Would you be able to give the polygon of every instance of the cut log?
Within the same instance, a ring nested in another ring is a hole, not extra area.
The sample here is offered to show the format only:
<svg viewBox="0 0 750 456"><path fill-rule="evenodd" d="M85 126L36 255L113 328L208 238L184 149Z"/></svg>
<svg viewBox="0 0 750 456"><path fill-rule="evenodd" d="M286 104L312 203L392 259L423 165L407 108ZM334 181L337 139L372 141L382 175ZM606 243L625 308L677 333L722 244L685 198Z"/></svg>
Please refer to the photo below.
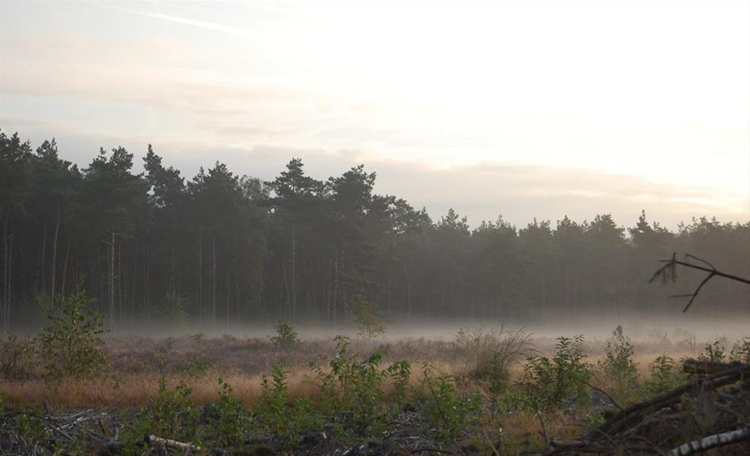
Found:
<svg viewBox="0 0 750 456"><path fill-rule="evenodd" d="M706 451L710 449L744 441L750 441L750 426L731 431L704 437L681 445L669 451L666 456L688 456Z"/></svg>
<svg viewBox="0 0 750 456"><path fill-rule="evenodd" d="M170 439L162 438L152 435L148 435L145 440L148 445L155 446L161 446L171 448L179 449L185 451L199 451L202 449L200 447L194 444L181 442Z"/></svg>

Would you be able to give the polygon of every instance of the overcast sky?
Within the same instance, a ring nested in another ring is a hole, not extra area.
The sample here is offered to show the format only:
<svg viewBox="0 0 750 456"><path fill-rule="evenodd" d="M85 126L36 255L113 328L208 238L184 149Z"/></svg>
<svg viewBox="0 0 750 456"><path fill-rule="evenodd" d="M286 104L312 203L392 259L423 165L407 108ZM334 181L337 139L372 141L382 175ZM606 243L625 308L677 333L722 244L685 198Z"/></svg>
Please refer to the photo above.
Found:
<svg viewBox="0 0 750 456"><path fill-rule="evenodd" d="M123 146L142 157L149 142L164 159L191 177L201 165L210 167L217 160L227 163L233 172L272 180L292 157L302 157L311 176L323 179L361 163L378 174L377 193L396 194L439 219L451 205L473 225L502 216L521 227L533 218L557 220L566 215L580 221L610 211L618 222L632 227L641 210L670 227L703 214L741 223L750 220L750 1L721 2L625 1L486 2L288 1L248 2L28 1L0 0L0 128L7 133L17 131L35 146L45 138L56 137L63 156L85 166L101 147Z"/></svg>

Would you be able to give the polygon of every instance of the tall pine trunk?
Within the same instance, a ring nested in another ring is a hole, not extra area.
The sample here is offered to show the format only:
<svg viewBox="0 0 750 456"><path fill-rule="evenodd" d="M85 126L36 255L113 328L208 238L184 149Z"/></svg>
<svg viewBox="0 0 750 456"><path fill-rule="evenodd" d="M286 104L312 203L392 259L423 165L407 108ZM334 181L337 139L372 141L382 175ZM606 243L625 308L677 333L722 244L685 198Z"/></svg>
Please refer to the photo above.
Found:
<svg viewBox="0 0 750 456"><path fill-rule="evenodd" d="M201 319L205 318L206 314L203 299L203 291L202 268L202 258L203 252L202 245L202 228L199 233L199 244L198 267L198 278L197 282L198 292L198 306L202 315L201 314Z"/></svg>
<svg viewBox="0 0 750 456"><path fill-rule="evenodd" d="M289 309L291 321L294 321L294 317L295 311L297 304L297 287L296 264L296 216L293 215L292 226L292 251L291 274L291 292L292 296L290 309Z"/></svg>
<svg viewBox="0 0 750 456"><path fill-rule="evenodd" d="M216 258L216 239L214 235L212 243L212 295L211 322L215 327L217 320L217 294L216 271L217 267Z"/></svg>
<svg viewBox="0 0 750 456"><path fill-rule="evenodd" d="M114 227L111 228L111 237L109 257L109 284L110 306L110 328L114 329L115 319L115 246L115 236Z"/></svg>
<svg viewBox="0 0 750 456"><path fill-rule="evenodd" d="M0 315L2 318L2 327L4 332L7 333L9 329L9 316L11 303L10 302L10 284L12 253L12 235L10 234L8 218L6 217L4 221L3 228L3 285L2 302L0 306Z"/></svg>
<svg viewBox="0 0 750 456"><path fill-rule="evenodd" d="M56 288L56 270L57 256L59 233L61 222L61 213L59 201L58 200L57 207L57 220L56 222L53 240L52 265L51 266L51 287L50 294L54 299ZM54 302L53 298L50 302Z"/></svg>
<svg viewBox="0 0 750 456"><path fill-rule="evenodd" d="M4 226L4 281L3 304L3 328L5 333L8 333L10 329L10 318L12 306L12 270L13 252L14 232L12 224L6 218Z"/></svg>
<svg viewBox="0 0 750 456"><path fill-rule="evenodd" d="M336 317L337 302L339 291L339 261L338 244L335 249L334 260L334 265L332 301L331 312L330 311L329 322L330 324L334 324Z"/></svg>
<svg viewBox="0 0 750 456"><path fill-rule="evenodd" d="M70 252L71 248L71 241L72 240L68 239L63 267L61 282L61 295L65 295L66 288L67 274Z"/></svg>
<svg viewBox="0 0 750 456"><path fill-rule="evenodd" d="M124 287L128 283L123 280L122 263L122 240L117 247L117 273L115 277L115 285L117 292L117 299L118 319L117 317L118 324L121 324L123 320L125 309L125 296L123 295Z"/></svg>
<svg viewBox="0 0 750 456"><path fill-rule="evenodd" d="M41 290L46 290L46 266L47 268L46 259L47 230L48 226L47 220L45 219L43 231L41 250L41 279L42 281L41 286Z"/></svg>

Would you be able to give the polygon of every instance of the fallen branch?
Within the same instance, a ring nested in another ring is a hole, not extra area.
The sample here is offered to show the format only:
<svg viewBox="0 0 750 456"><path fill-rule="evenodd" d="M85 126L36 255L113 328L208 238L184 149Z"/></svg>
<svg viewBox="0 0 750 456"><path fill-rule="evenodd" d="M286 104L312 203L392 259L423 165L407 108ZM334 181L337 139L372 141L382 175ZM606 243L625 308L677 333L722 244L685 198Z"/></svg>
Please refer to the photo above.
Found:
<svg viewBox="0 0 750 456"><path fill-rule="evenodd" d="M145 440L148 445L155 446L159 446L178 449L185 451L199 451L202 449L200 447L194 444L190 443L185 443L169 439L157 437L153 435L148 435Z"/></svg>
<svg viewBox="0 0 750 456"><path fill-rule="evenodd" d="M620 413L614 416L597 428L598 432L610 434L617 430L629 425L634 418L636 419L640 416L640 412L648 410L655 411L680 402L681 398L683 394L692 390L698 386L696 382L692 381L684 385L651 400L635 404L627 408ZM750 374L750 365L742 365L742 366L707 376L703 378L704 382L701 387L707 390L711 390L734 383L742 378L747 378Z"/></svg>
<svg viewBox="0 0 750 456"><path fill-rule="evenodd" d="M429 452L439 453L446 454L453 454L453 452L437 448L427 447L422 447L424 448L419 448L412 450L406 450L413 454Z"/></svg>
<svg viewBox="0 0 750 456"><path fill-rule="evenodd" d="M738 362L727 363L710 361L700 361L693 359L684 360L683 367L683 372L691 374L714 374L742 367L743 364Z"/></svg>
<svg viewBox="0 0 750 456"><path fill-rule="evenodd" d="M750 424L749 426L731 431L709 436L683 444L667 452L667 456L688 456L706 451L710 449L744 441L750 441Z"/></svg>

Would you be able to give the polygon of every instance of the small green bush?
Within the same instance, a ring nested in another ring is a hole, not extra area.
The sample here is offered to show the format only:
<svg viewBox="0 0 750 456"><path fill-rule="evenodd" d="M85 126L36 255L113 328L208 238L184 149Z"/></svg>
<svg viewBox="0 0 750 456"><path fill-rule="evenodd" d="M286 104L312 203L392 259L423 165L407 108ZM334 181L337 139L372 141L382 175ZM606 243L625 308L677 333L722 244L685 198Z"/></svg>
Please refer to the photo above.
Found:
<svg viewBox="0 0 750 456"><path fill-rule="evenodd" d="M272 367L271 382L264 374L261 385L263 392L261 401L256 411L255 417L261 426L267 429L277 437L285 449L292 449L296 444L300 434L306 431L320 427L321 423L318 417L314 412L308 399L302 398L291 400L287 383L288 373L282 365L278 364Z"/></svg>
<svg viewBox="0 0 750 456"><path fill-rule="evenodd" d="M608 380L614 384L614 389L613 396L619 401L626 403L633 402L638 399L638 370L633 361L634 349L628 337L621 336L612 341L608 342L605 354L605 359L598 364L599 369Z"/></svg>
<svg viewBox="0 0 750 456"><path fill-rule="evenodd" d="M178 384L174 389L168 389L164 377L159 381L159 389L157 398L152 404L141 412L151 434L186 442L196 441L200 415L200 407L191 399L192 389L183 383Z"/></svg>
<svg viewBox="0 0 750 456"><path fill-rule="evenodd" d="M203 357L196 357L196 358L188 360L175 366L175 371L189 378L198 379L204 376L213 365L211 361Z"/></svg>
<svg viewBox="0 0 750 456"><path fill-rule="evenodd" d="M379 350L364 362L360 362L355 354L349 353L348 348L350 344L349 339L344 336L336 336L337 355L328 362L328 370L324 370L320 365L311 366L317 375L319 382L319 393L320 405L323 411L329 418L334 419L341 413L347 413L351 419L341 427L359 434L367 434L368 428L377 427L381 424L376 409L381 408L383 392L380 388L386 376L386 372L380 372L377 367L381 360L384 353Z"/></svg>
<svg viewBox="0 0 750 456"><path fill-rule="evenodd" d="M208 421L207 434L213 440L219 443L222 448L240 445L244 442L245 437L249 423L249 418L240 401L233 396L233 388L220 377L218 383L220 388L219 399L213 404L216 412Z"/></svg>
<svg viewBox="0 0 750 456"><path fill-rule="evenodd" d="M454 378L450 375L436 375L433 366L426 361L423 365L423 376L422 383L433 399L426 404L426 411L431 420L436 426L437 438L443 441L454 441L465 434L468 428L476 424L478 417L477 413L481 404L481 398L478 394L466 395L459 394L456 387Z"/></svg>
<svg viewBox="0 0 750 456"><path fill-rule="evenodd" d="M706 344L703 352L698 355L698 360L702 361L719 362L724 362L726 353L722 340L716 340L712 343Z"/></svg>
<svg viewBox="0 0 750 456"><path fill-rule="evenodd" d="M42 444L45 439L45 431L46 427L43 419L44 411L41 406L36 406L32 408L16 415L13 425L13 432L18 436L25 441L26 445L31 445Z"/></svg>
<svg viewBox="0 0 750 456"><path fill-rule="evenodd" d="M407 360L399 360L391 364L387 369L388 374L392 379L394 390L394 395L396 404L400 409L406 403L407 397L407 390L410 383L411 375L411 363Z"/></svg>
<svg viewBox="0 0 750 456"><path fill-rule="evenodd" d="M495 396L505 393L510 385L510 376L507 359L503 353L498 351L493 352L493 353L489 363L490 369L488 377L489 383L489 389Z"/></svg>
<svg viewBox="0 0 750 456"><path fill-rule="evenodd" d="M649 365L649 369L651 377L646 383L646 389L650 395L655 396L668 392L682 384L684 380L684 376L681 371L680 366L676 363L674 359L665 355L656 358L656 360Z"/></svg>
<svg viewBox="0 0 750 456"><path fill-rule="evenodd" d="M292 325L285 321L279 320L275 326L276 332L274 336L269 336L271 343L276 347L285 350L293 349L303 345Z"/></svg>
<svg viewBox="0 0 750 456"><path fill-rule="evenodd" d="M187 324L188 314L186 306L188 302L184 296L170 293L164 296L162 300L152 310L158 320L173 328L184 329Z"/></svg>
<svg viewBox="0 0 750 456"><path fill-rule="evenodd" d="M327 363L327 369L315 364L311 366L316 373L319 383L319 405L327 417L335 420L340 414L346 414L349 419L347 423L341 423L341 429L345 428L360 436L371 436L379 434L386 426L390 411L385 402L385 382L390 378L393 382L397 403L402 404L406 401L406 393L411 373L411 367L408 361L402 360L393 363L384 369L379 367L386 353L384 349L380 348L367 358L360 360L358 355L349 353L349 338L338 335L335 339L337 346L337 355Z"/></svg>
<svg viewBox="0 0 750 456"><path fill-rule="evenodd" d="M85 290L79 286L78 290L69 296L57 296L43 303L48 321L37 338L38 349L43 362L44 371L43 375L46 380L56 381L66 377L81 379L98 376L107 364L108 356L102 347L104 343L100 335L104 333L102 315L90 307L94 300L87 298Z"/></svg>
<svg viewBox="0 0 750 456"><path fill-rule="evenodd" d="M735 342L730 351L730 360L737 361L745 363L750 363L750 337L745 337Z"/></svg>
<svg viewBox="0 0 750 456"><path fill-rule="evenodd" d="M502 326L491 328L484 327L474 330L460 329L455 337L453 344L453 355L456 368L456 379L460 384L467 379L484 381L488 383L490 391L495 395L500 394L508 387L509 372L512 365L524 358L529 348L528 340L529 335L522 331L506 331Z"/></svg>
<svg viewBox="0 0 750 456"><path fill-rule="evenodd" d="M368 341L380 336L386 332L385 320L377 312L377 305L361 294L355 294L353 298L352 314L354 319L358 326L358 337L367 337Z"/></svg>
<svg viewBox="0 0 750 456"><path fill-rule="evenodd" d="M26 336L22 338L18 338L15 334L9 333L4 341L0 345L0 378L11 380L17 380L25 378L30 375L35 364L36 342L33 338Z"/></svg>
<svg viewBox="0 0 750 456"><path fill-rule="evenodd" d="M588 383L593 374L590 366L584 362L585 355L583 351L583 336L579 335L573 338L563 337L558 338L555 354L552 358L540 356L529 357L524 368L524 377L521 385L524 391L528 402L535 410L547 410L564 406L571 407L576 407L588 404L589 400L588 389Z"/></svg>

